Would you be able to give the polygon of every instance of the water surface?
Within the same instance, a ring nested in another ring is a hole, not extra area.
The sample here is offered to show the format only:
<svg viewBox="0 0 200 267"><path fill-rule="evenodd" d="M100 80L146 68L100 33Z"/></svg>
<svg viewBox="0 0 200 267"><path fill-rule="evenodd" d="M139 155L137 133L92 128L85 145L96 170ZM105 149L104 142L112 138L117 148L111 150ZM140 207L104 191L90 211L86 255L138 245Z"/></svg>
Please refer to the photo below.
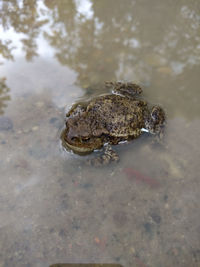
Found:
<svg viewBox="0 0 200 267"><path fill-rule="evenodd" d="M46 267L57 262L70 263L116 263L126 267L139 266L200 266L200 241L199 180L200 167L199 162L200 150L199 146L200 124L199 88L200 78L200 4L198 0L164 1L103 0L99 1L82 0L44 1L7 1L1 0L0 5L0 134L0 267L20 266L33 267ZM165 109L167 116L167 127L163 146L152 146L150 138L146 135L128 144L115 147L120 156L120 162L103 168L86 167L84 159L62 150L60 144L60 134L64 124L65 111L75 102L105 92L103 84L106 80L114 81L118 80L138 82L144 89L144 97L152 103L159 104Z"/></svg>

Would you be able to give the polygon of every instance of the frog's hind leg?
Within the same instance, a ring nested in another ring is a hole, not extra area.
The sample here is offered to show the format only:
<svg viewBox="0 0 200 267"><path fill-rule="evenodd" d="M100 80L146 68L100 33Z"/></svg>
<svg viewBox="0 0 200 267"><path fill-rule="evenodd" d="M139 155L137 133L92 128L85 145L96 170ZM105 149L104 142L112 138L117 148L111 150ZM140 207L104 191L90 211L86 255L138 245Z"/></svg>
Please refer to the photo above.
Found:
<svg viewBox="0 0 200 267"><path fill-rule="evenodd" d="M146 119L145 123L145 127L149 132L155 136L155 138L154 138L156 143L161 143L164 138L164 131L166 124L166 116L164 110L159 106L153 106L150 113L149 118Z"/></svg>
<svg viewBox="0 0 200 267"><path fill-rule="evenodd" d="M125 83L123 82L106 82L106 87L112 88L112 89L114 93L123 95L129 97L135 97L141 94L142 92L142 90L140 86L134 83L130 82Z"/></svg>
<svg viewBox="0 0 200 267"><path fill-rule="evenodd" d="M113 150L112 149L111 144L110 146L109 144L105 146L103 150L103 154L102 154L99 156L95 158L91 159L87 162L89 166L90 165L95 166L95 167L98 166L107 165L113 161L117 162L119 161L119 157L117 153Z"/></svg>

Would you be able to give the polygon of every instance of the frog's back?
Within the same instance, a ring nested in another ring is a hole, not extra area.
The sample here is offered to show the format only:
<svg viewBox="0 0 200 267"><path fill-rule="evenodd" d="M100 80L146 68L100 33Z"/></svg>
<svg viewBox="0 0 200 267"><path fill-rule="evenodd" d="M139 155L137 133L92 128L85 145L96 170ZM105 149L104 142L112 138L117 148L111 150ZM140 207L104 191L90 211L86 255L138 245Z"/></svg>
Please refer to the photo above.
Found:
<svg viewBox="0 0 200 267"><path fill-rule="evenodd" d="M137 99L129 98L119 95L111 94L113 95L106 95L98 97L92 101L88 106L88 112L91 112L95 114L95 117L102 121L109 132L110 135L116 137L125 137L135 135L135 132L138 132L144 125L144 113L146 109L146 103L143 101Z"/></svg>

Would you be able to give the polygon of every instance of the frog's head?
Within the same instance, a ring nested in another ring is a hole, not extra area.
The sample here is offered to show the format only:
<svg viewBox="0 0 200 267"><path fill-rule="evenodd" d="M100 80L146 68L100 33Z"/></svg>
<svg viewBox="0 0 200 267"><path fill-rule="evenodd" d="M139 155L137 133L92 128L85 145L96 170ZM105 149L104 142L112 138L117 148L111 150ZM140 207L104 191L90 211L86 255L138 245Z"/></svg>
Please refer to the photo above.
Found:
<svg viewBox="0 0 200 267"><path fill-rule="evenodd" d="M150 133L155 134L159 134L162 130L164 128L165 122L165 113L163 109L161 107L157 106L153 106L148 117L147 118L145 122L145 127Z"/></svg>
<svg viewBox="0 0 200 267"><path fill-rule="evenodd" d="M98 136L94 136L93 132L92 132L90 120L89 122L87 118L82 117L78 116L80 117L75 117L69 118L66 122L66 128L64 132L63 138L64 144L76 153L81 154L86 154L92 152L92 151L101 147L103 143L102 138Z"/></svg>

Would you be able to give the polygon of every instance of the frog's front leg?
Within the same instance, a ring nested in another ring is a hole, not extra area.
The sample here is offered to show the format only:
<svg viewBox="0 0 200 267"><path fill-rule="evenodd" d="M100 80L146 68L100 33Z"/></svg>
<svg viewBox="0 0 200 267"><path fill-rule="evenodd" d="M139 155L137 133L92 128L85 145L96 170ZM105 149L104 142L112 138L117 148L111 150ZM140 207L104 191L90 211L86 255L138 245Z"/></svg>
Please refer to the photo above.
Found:
<svg viewBox="0 0 200 267"><path fill-rule="evenodd" d="M103 154L102 154L99 156L95 158L91 159L87 162L89 166L90 165L95 166L95 167L98 166L107 165L111 162L113 161L117 162L119 161L119 157L117 153L113 150L112 149L111 145L107 144L109 145L106 145L103 149Z"/></svg>
<svg viewBox="0 0 200 267"><path fill-rule="evenodd" d="M85 102L78 102L80 103L75 103L66 114L66 118L70 117L74 117L81 114L82 113L86 111L87 103Z"/></svg>
<svg viewBox="0 0 200 267"><path fill-rule="evenodd" d="M125 83L123 82L105 82L106 86L112 88L113 92L117 94L120 94L129 97L135 97L141 94L142 92L142 90L140 86L134 83L130 82Z"/></svg>

